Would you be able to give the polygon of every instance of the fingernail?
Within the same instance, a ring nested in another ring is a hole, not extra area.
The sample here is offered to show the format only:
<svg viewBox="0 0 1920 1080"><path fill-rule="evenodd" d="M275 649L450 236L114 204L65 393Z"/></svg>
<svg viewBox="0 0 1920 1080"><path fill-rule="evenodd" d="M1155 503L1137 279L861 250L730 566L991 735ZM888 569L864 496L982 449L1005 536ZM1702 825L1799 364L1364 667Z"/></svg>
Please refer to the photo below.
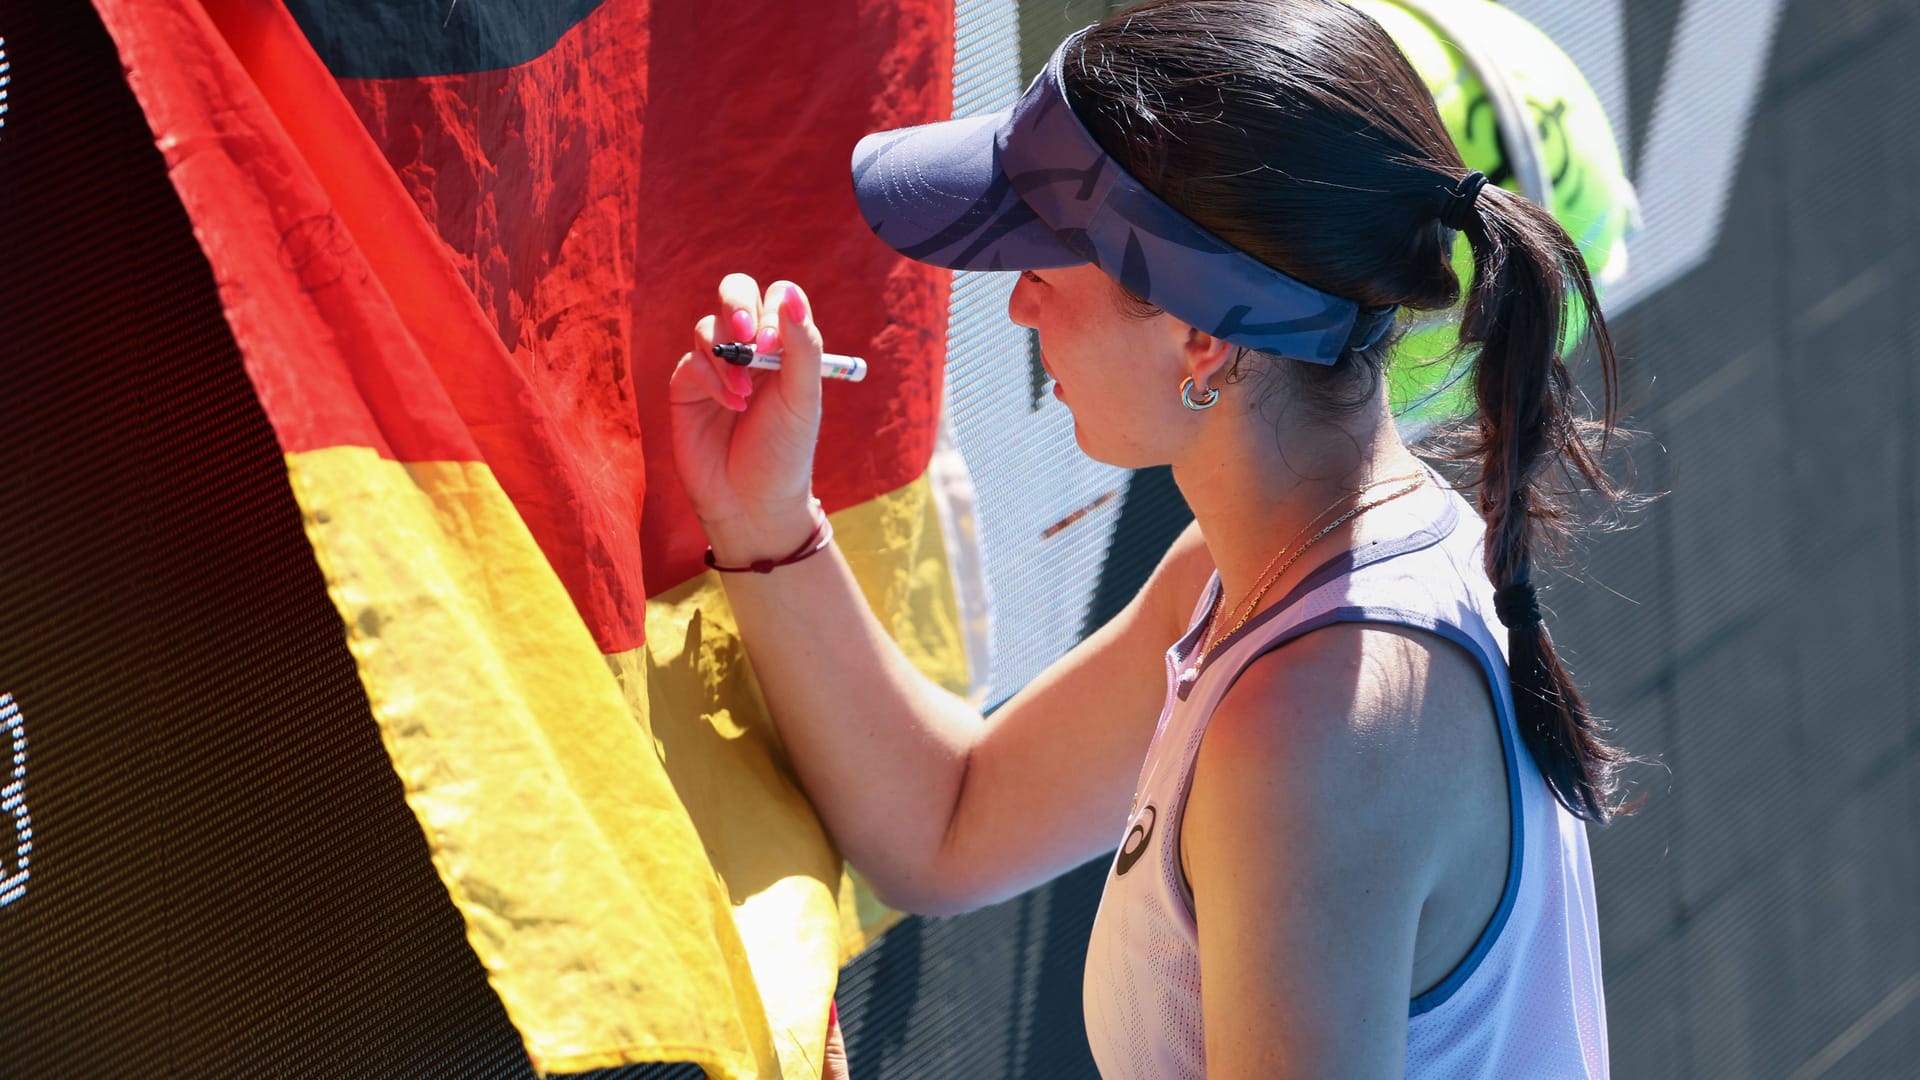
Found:
<svg viewBox="0 0 1920 1080"><path fill-rule="evenodd" d="M752 393L752 380L745 370L737 367L730 367L726 369L727 386L732 392L743 399Z"/></svg>
<svg viewBox="0 0 1920 1080"><path fill-rule="evenodd" d="M733 332L733 340L737 342L753 339L754 331L753 319L743 310L735 310L731 317L731 324Z"/></svg>
<svg viewBox="0 0 1920 1080"><path fill-rule="evenodd" d="M736 394L731 394L725 402L727 407L737 412L744 412L747 406L747 402L744 396Z"/></svg>
<svg viewBox="0 0 1920 1080"><path fill-rule="evenodd" d="M762 328L758 333L755 346L756 353L764 354L770 354L778 350L778 334L773 328Z"/></svg>
<svg viewBox="0 0 1920 1080"><path fill-rule="evenodd" d="M780 306L782 314L793 325L802 325L807 321L808 309L804 297L797 287L789 286Z"/></svg>

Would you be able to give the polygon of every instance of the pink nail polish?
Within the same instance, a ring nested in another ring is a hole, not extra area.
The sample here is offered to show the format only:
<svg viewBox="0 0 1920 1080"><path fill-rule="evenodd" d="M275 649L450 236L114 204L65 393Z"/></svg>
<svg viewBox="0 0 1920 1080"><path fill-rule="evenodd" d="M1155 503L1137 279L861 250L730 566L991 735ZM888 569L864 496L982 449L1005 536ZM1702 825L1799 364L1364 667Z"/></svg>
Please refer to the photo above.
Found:
<svg viewBox="0 0 1920 1080"><path fill-rule="evenodd" d="M808 316L808 310L806 302L799 289L795 287L789 287L781 303L781 310L784 317L790 322L796 325L804 324Z"/></svg>
<svg viewBox="0 0 1920 1080"><path fill-rule="evenodd" d="M732 313L731 320L731 326L733 333L733 340L737 342L749 340L753 337L754 329L753 319L743 310L737 310Z"/></svg>
<svg viewBox="0 0 1920 1080"><path fill-rule="evenodd" d="M775 330L771 328L763 328L758 333L755 345L755 352L762 354L769 354L779 350L778 336Z"/></svg>

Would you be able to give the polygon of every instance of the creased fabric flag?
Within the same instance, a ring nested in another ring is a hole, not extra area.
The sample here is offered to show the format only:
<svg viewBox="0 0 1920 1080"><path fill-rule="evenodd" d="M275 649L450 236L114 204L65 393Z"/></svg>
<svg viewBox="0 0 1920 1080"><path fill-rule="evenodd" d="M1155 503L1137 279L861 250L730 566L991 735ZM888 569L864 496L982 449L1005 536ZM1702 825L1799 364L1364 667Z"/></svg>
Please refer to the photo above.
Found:
<svg viewBox="0 0 1920 1080"><path fill-rule="evenodd" d="M719 1077L818 1077L827 1006L840 965L896 919L847 872L791 776L671 462L665 382L725 271L801 281L833 348L870 359L867 382L829 387L815 484L871 605L923 671L958 693L968 682L950 577L925 470L938 427L947 276L891 255L861 225L846 175L852 145L865 131L943 119L951 109L952 0L729 7L627 1L429 5L402 0L96 0L212 269L247 371L287 460L288 476L386 746L470 941L538 1069L563 1072L657 1060L692 1061Z"/></svg>

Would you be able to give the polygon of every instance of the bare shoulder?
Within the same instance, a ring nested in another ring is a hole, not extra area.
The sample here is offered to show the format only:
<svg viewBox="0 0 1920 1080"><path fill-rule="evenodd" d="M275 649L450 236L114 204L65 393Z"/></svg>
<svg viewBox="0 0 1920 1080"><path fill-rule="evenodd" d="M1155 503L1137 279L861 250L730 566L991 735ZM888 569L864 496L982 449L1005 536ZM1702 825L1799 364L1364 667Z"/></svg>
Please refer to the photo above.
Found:
<svg viewBox="0 0 1920 1080"><path fill-rule="evenodd" d="M1262 786L1287 786L1290 814L1325 813L1327 828L1390 833L1416 844L1431 859L1460 823L1460 784L1474 764L1485 760L1486 739L1495 738L1494 706L1477 659L1444 638L1418 630L1379 623L1336 623L1305 635L1251 662L1213 712L1196 767L1196 790L1205 772L1233 787L1237 771L1267 778Z"/></svg>
<svg viewBox="0 0 1920 1080"><path fill-rule="evenodd" d="M1253 1075L1282 1046L1299 1075L1350 1075L1365 1061L1381 1075L1399 1075L1400 1063L1386 1048L1404 1048L1407 1005L1420 956L1422 915L1445 871L1460 815L1435 803L1454 780L1446 763L1426 759L1432 731L1455 725L1442 715L1479 675L1473 660L1438 637L1371 623L1339 623L1313 631L1255 660L1225 693L1203 735L1180 835L1199 931L1208 1062L1234 1075Z"/></svg>

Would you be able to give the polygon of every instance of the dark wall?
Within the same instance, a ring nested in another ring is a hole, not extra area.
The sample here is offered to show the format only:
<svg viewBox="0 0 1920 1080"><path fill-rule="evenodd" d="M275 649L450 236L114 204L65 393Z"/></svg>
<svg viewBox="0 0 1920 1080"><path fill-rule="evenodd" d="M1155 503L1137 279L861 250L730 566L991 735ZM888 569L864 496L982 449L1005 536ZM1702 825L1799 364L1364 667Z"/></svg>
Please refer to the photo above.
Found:
<svg viewBox="0 0 1920 1080"><path fill-rule="evenodd" d="M1915 532L1920 479L1920 328L1909 286L1919 268L1915 177L1920 174L1920 11L1908 2L1799 2L1787 6L1718 248L1706 265L1635 308L1619 323L1621 348L1634 358L1653 452L1638 454L1646 488L1672 491L1634 531L1594 538L1588 563L1593 584L1558 587L1551 601L1594 699L1634 749L1662 755L1672 773L1649 775L1647 812L1592 835L1617 1076L1912 1077L1920 1060L1920 758L1920 535Z"/></svg>

